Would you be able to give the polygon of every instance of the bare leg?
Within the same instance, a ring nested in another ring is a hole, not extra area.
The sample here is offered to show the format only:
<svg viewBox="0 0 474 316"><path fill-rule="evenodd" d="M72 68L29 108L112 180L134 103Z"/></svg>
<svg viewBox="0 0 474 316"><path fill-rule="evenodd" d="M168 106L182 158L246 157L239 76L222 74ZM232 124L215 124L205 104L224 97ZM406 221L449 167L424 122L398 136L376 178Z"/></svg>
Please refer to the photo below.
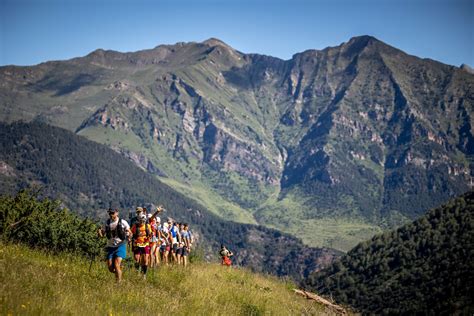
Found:
<svg viewBox="0 0 474 316"><path fill-rule="evenodd" d="M122 258L120 257L116 257L114 261L115 265L115 273L117 282L121 282L122 278L122 274L121 265Z"/></svg>
<svg viewBox="0 0 474 316"><path fill-rule="evenodd" d="M163 260L166 265L168 265L168 256L169 252L168 251L164 251L163 254Z"/></svg>
<svg viewBox="0 0 474 316"><path fill-rule="evenodd" d="M147 272L149 257L149 255L147 254L142 254L140 259L141 263L142 272L144 275L145 276Z"/></svg>
<svg viewBox="0 0 474 316"><path fill-rule="evenodd" d="M159 247L157 247L159 246L155 247L155 264L157 267L160 263L160 258Z"/></svg>
<svg viewBox="0 0 474 316"><path fill-rule="evenodd" d="M115 271L115 267L113 259L107 259L106 261L108 268L109 272L114 273Z"/></svg>
<svg viewBox="0 0 474 316"><path fill-rule="evenodd" d="M152 247L151 245L149 263L150 263L150 267L153 268L155 264L155 260L154 251L156 246L154 244Z"/></svg>
<svg viewBox="0 0 474 316"><path fill-rule="evenodd" d="M174 249L171 249L172 256L173 262L174 263L178 262L177 261L177 257L176 253Z"/></svg>
<svg viewBox="0 0 474 316"><path fill-rule="evenodd" d="M136 253L137 254L134 254L135 267L138 271L139 270L140 264L140 253Z"/></svg>

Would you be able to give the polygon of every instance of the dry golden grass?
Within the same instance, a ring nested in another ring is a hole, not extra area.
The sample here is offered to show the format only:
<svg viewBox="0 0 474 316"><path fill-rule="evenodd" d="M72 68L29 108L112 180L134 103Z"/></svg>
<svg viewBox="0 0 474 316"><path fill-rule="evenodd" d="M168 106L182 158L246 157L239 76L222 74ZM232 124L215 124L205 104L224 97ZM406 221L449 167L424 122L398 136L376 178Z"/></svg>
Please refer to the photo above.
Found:
<svg viewBox="0 0 474 316"><path fill-rule="evenodd" d="M223 267L217 264L195 263L186 268L173 266L160 268L149 271L146 282L133 268L124 267L124 281L120 284L115 284L114 275L108 272L104 262L94 262L89 273L90 262L86 259L71 255L52 255L23 246L0 244L1 315L10 315L162 315L166 314L191 315L313 315L329 314L324 307L295 295L292 291L293 285L273 277L255 274L245 269Z"/></svg>

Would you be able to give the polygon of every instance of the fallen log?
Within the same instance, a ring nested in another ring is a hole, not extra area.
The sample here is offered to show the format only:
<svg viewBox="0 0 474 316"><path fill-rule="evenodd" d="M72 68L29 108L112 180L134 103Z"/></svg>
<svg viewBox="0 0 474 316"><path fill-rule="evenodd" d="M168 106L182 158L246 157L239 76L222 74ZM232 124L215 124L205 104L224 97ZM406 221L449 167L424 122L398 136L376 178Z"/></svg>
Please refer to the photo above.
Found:
<svg viewBox="0 0 474 316"><path fill-rule="evenodd" d="M293 289L295 293L309 299L313 300L322 304L333 311L334 312L339 315L348 315L348 313L343 307L336 305L329 301L313 293L302 290L297 289Z"/></svg>

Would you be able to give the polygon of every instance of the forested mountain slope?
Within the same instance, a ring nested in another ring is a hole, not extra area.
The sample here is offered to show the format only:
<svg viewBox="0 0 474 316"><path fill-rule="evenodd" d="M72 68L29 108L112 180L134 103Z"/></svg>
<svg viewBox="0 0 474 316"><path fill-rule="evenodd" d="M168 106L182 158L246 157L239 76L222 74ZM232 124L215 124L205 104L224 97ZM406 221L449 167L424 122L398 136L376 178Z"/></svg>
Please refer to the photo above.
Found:
<svg viewBox="0 0 474 316"><path fill-rule="evenodd" d="M396 230L375 236L369 241L360 244L328 268L310 276L307 281L307 286L321 293L332 296L337 302L347 304L365 313L386 314L421 314L450 315L457 314L468 315L474 313L474 192L471 191L439 208L433 209L417 220Z"/></svg>

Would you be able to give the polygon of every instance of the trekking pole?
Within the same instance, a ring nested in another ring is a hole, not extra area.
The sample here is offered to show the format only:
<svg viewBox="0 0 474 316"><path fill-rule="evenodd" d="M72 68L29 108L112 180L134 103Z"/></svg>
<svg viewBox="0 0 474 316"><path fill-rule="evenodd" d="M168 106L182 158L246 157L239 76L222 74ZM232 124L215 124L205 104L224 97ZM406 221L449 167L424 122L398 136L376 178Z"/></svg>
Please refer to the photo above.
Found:
<svg viewBox="0 0 474 316"><path fill-rule="evenodd" d="M95 259L96 254L94 253L95 254L91 255L91 259L89 269L89 274L91 271L91 269L93 262Z"/></svg>
<svg viewBox="0 0 474 316"><path fill-rule="evenodd" d="M89 267L89 273L91 272L91 268L92 268L93 261L95 261L95 258L97 254L97 248L93 253L92 255L91 253L91 259ZM100 229L97 232L97 236L99 239L100 240L103 236L102 228L98 228Z"/></svg>
<svg viewBox="0 0 474 316"><path fill-rule="evenodd" d="M127 272L130 272L130 250L131 244L129 240L127 243L126 253L125 264L126 264Z"/></svg>
<svg viewBox="0 0 474 316"><path fill-rule="evenodd" d="M131 247L132 249L132 242L133 241L129 240L127 242L126 258L125 260L127 271L128 272L130 272L133 258L133 253Z"/></svg>

